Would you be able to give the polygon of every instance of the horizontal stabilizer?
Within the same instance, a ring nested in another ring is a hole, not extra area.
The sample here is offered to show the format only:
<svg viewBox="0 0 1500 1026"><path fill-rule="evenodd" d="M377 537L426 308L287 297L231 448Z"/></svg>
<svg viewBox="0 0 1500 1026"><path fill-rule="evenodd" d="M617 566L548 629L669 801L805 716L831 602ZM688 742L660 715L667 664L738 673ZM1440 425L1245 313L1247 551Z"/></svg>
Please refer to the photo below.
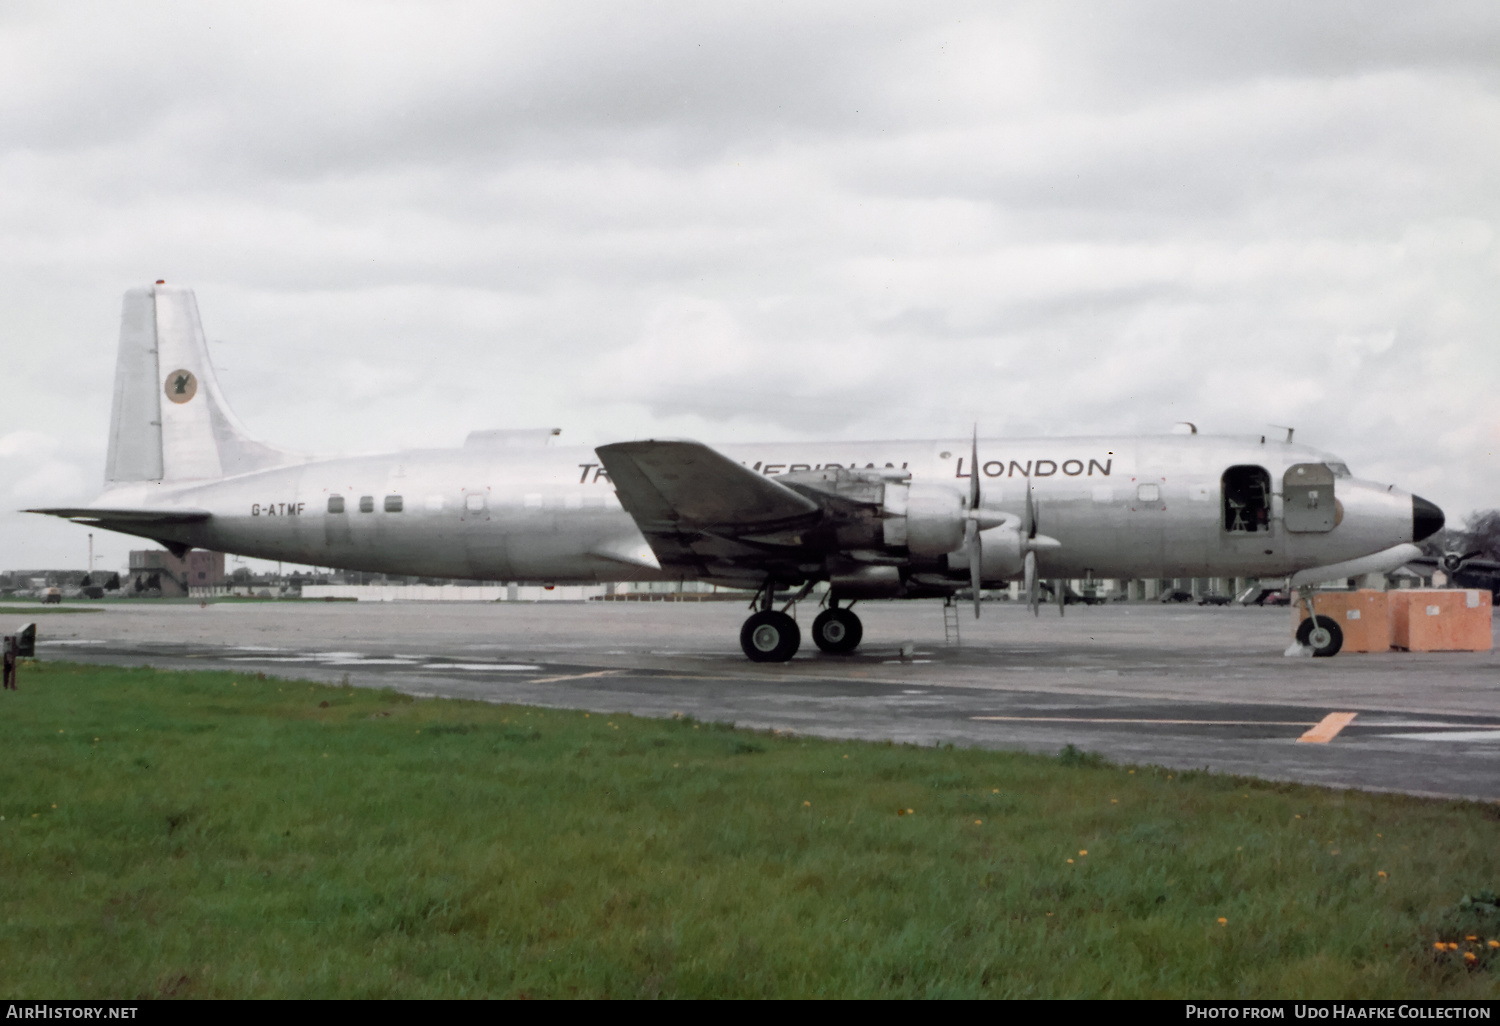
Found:
<svg viewBox="0 0 1500 1026"><path fill-rule="evenodd" d="M605 445L595 450L616 488L621 503L643 529L686 528L730 535L773 530L818 515L820 508L816 502L698 442L646 440Z"/></svg>
<svg viewBox="0 0 1500 1026"><path fill-rule="evenodd" d="M154 526L202 523L212 517L208 510L185 508L159 509L122 509L81 507L83 508L43 508L23 510L28 512L55 516L75 521L109 527L125 527L143 528Z"/></svg>

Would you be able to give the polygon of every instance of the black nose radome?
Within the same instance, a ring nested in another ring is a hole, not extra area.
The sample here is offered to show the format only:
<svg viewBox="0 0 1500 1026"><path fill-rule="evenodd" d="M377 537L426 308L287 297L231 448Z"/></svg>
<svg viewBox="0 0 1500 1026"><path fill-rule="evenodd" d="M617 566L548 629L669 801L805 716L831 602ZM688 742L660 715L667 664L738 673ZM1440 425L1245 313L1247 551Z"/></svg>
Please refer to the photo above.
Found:
<svg viewBox="0 0 1500 1026"><path fill-rule="evenodd" d="M1429 501L1414 495L1412 499L1413 511L1413 525L1412 540L1416 542L1427 538L1443 528L1445 521L1445 517L1441 509Z"/></svg>

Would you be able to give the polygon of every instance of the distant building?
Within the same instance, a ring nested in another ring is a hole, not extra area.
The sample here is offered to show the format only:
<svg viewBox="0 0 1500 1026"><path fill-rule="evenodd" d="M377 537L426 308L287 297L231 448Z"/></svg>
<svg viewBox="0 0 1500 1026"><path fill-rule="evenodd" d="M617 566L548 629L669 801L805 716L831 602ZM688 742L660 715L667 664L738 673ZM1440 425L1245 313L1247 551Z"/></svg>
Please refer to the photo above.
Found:
<svg viewBox="0 0 1500 1026"><path fill-rule="evenodd" d="M136 550L129 553L130 580L124 587L125 595L147 595L163 597L187 597L198 589L207 589L206 595L225 582L225 558L223 553L201 550L191 550L183 557L178 557L165 550Z"/></svg>

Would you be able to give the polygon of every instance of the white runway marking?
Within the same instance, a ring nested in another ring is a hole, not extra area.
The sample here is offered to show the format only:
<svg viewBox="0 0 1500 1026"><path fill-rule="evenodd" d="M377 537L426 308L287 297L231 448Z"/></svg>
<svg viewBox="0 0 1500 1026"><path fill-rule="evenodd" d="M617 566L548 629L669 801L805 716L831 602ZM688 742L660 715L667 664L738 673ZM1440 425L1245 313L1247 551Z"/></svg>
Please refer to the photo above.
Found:
<svg viewBox="0 0 1500 1026"><path fill-rule="evenodd" d="M1291 726L1304 727L1313 726L1312 721L1219 720L1188 719L1128 718L1012 716L972 716L972 720L1022 722L1041 722L1121 724L1188 725L1263 726Z"/></svg>
<svg viewBox="0 0 1500 1026"><path fill-rule="evenodd" d="M542 669L540 665L500 663L431 663L421 665L420 668L426 670L465 670L512 671L537 671Z"/></svg>
<svg viewBox="0 0 1500 1026"><path fill-rule="evenodd" d="M543 683L552 683L564 681L612 676L625 672L622 670L611 669L593 672L556 676L552 677L536 678L526 682L530 684Z"/></svg>
<svg viewBox="0 0 1500 1026"><path fill-rule="evenodd" d="M1385 734L1377 736L1386 738L1432 741L1500 741L1500 729L1490 728L1480 730Z"/></svg>

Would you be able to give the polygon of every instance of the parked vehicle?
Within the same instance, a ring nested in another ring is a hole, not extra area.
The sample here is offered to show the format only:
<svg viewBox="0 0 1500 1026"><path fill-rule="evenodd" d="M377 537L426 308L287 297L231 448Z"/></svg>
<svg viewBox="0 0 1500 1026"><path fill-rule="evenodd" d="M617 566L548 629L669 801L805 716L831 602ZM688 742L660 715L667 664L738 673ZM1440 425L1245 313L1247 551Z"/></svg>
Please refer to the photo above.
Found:
<svg viewBox="0 0 1500 1026"><path fill-rule="evenodd" d="M1208 593L1201 596L1198 601L1198 605L1204 605L1223 606L1228 605L1233 601L1230 596L1214 593Z"/></svg>

